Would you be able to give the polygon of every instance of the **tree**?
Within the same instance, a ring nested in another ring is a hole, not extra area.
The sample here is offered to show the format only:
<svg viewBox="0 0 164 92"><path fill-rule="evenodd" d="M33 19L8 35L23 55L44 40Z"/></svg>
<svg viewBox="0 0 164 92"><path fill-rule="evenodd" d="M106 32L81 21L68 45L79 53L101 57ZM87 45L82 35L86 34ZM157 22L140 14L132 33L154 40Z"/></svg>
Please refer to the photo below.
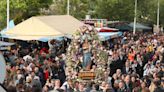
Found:
<svg viewBox="0 0 164 92"><path fill-rule="evenodd" d="M163 27L164 25L164 0L160 0L160 22Z"/></svg>
<svg viewBox="0 0 164 92"><path fill-rule="evenodd" d="M134 0L99 0L98 3L98 5L96 9L96 14L97 12L98 17L102 18L106 18L110 20L120 20L124 21L124 20L128 21L132 21L134 14L133 12L134 8L133 3L134 5Z"/></svg>
<svg viewBox="0 0 164 92"><path fill-rule="evenodd" d="M32 16L39 15L40 15L40 10L43 8L49 8L49 4L50 6L53 0L10 0L10 19L14 19L15 22L18 23L25 19L26 19ZM6 0L0 0L0 7L1 5L0 12L0 29L2 29L5 25L6 27Z"/></svg>
<svg viewBox="0 0 164 92"><path fill-rule="evenodd" d="M138 20L139 22L148 23L155 23L156 17L156 5L157 1L156 3L157 0L152 0L151 2L148 0L138 0Z"/></svg>
<svg viewBox="0 0 164 92"><path fill-rule="evenodd" d="M124 21L128 21L132 22L134 17L134 6L135 0L70 0L70 15L71 15L79 19L82 19L88 14L92 16L92 18L106 18L106 19L114 21L115 20ZM16 23L18 23L25 19L26 19L32 16L41 15L60 15L67 14L67 0L10 0L10 19L14 19ZM157 11L157 0L138 0L137 13L137 22L148 23L152 24L156 23ZM6 26L6 0L0 0L0 29L5 26ZM161 22L164 26L164 0L160 0L160 24Z"/></svg>
<svg viewBox="0 0 164 92"><path fill-rule="evenodd" d="M88 10L89 5L88 4L90 3L87 3L91 0L70 0L70 15L71 15L79 19L84 18L87 13L88 15L89 9ZM63 14L67 14L67 0L55 0L53 4L50 9L50 14L55 14L59 15Z"/></svg>

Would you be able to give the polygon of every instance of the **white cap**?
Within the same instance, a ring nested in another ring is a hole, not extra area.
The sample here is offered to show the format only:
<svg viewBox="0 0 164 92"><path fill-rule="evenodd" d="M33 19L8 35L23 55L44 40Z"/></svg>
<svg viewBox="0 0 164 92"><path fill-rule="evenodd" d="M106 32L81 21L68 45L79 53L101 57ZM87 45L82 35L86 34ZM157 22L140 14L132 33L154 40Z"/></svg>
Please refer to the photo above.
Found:
<svg viewBox="0 0 164 92"><path fill-rule="evenodd" d="M158 60L157 59L156 64L160 63L160 60Z"/></svg>
<svg viewBox="0 0 164 92"><path fill-rule="evenodd" d="M59 61L59 58L57 57L56 56L55 61Z"/></svg>

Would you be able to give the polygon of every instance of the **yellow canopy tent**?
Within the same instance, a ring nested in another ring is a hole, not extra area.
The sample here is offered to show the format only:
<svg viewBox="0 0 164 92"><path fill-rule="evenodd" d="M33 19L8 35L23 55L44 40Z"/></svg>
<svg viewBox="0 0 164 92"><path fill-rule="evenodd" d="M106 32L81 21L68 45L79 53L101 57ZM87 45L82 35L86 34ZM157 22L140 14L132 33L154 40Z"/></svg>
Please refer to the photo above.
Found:
<svg viewBox="0 0 164 92"><path fill-rule="evenodd" d="M26 40L38 40L42 38L49 37L61 36L68 35L72 35L79 27L84 25L83 23L71 16L67 15L59 15L57 16L44 16L32 17L28 19L17 25L13 28L12 29L5 32L5 35L7 35L6 39L7 38L13 39Z"/></svg>

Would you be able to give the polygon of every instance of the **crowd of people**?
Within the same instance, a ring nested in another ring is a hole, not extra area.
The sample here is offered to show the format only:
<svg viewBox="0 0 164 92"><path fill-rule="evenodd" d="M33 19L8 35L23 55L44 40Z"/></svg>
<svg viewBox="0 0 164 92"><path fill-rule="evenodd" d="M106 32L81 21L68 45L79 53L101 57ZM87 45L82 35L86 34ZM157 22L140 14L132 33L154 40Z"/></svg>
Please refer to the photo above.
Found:
<svg viewBox="0 0 164 92"><path fill-rule="evenodd" d="M163 33L159 34L145 33L137 33L134 35L129 32L124 32L122 37L115 38L109 41L101 42L98 37L97 32L94 28L82 27L78 31L73 37L71 41L65 38L63 42L59 42L55 40L48 41L48 47L38 48L38 44L33 44L24 48L19 46L9 51L4 53L7 64L6 70L7 72L6 78L3 84L7 91L8 92L164 92L164 79L163 75L164 69L164 37ZM90 71L95 73L95 78L90 80L83 80L78 77L78 73L85 71Z"/></svg>

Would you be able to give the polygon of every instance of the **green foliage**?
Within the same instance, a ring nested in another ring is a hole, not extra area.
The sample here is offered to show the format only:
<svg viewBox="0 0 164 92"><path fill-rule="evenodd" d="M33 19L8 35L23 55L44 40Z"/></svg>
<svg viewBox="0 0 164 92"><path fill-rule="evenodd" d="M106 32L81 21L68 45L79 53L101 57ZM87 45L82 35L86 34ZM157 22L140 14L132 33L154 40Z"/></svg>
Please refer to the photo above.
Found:
<svg viewBox="0 0 164 92"><path fill-rule="evenodd" d="M127 21L133 21L134 13L134 6L135 0L70 0L70 15L71 15L79 19L83 19L85 16L85 15L89 14L93 17L91 18L104 18L114 21L112 20ZM67 14L67 0L10 0L10 19L14 19L15 22L18 23L32 16L41 15L53 15L51 14L60 15ZM151 23L152 24L156 23L157 11L157 0L138 0L137 13L137 22ZM0 29L2 29L5 25L6 27L6 0L0 0ZM164 0L160 0L160 23L164 24ZM40 10L46 10L44 11L40 12L42 11Z"/></svg>
<svg viewBox="0 0 164 92"><path fill-rule="evenodd" d="M160 0L160 23L163 24L164 27L164 0Z"/></svg>
<svg viewBox="0 0 164 92"><path fill-rule="evenodd" d="M122 21L126 20L127 22L127 18L130 22L132 19L134 14L133 13L134 6L133 5L133 0L99 0L98 5L99 7L96 8L96 12L98 16L98 17L102 18L106 18L110 20L124 20Z"/></svg>
<svg viewBox="0 0 164 92"><path fill-rule="evenodd" d="M49 5L51 5L53 1L54 0L9 0L10 2L10 19L14 19L15 22L18 23L25 19L26 19L32 16L39 15L40 13L40 9L45 8L49 8ZM5 25L6 27L6 9L7 5L6 1L8 0L0 0L0 7L1 5L0 10L0 29L2 29Z"/></svg>
<svg viewBox="0 0 164 92"><path fill-rule="evenodd" d="M112 20L127 21L133 21L134 17L134 10L135 0L70 0L70 14L75 17L81 19L85 17L85 15L89 14L93 17L91 18L104 18L114 21ZM153 24L156 23L157 4L157 0L138 0L137 11L137 22L149 23ZM59 11L51 14L66 14L67 0L55 0L54 6L55 11ZM163 21L164 12L163 14L164 7L164 0L160 0L160 20L161 20L160 22L164 24ZM53 9L52 12L54 11Z"/></svg>

